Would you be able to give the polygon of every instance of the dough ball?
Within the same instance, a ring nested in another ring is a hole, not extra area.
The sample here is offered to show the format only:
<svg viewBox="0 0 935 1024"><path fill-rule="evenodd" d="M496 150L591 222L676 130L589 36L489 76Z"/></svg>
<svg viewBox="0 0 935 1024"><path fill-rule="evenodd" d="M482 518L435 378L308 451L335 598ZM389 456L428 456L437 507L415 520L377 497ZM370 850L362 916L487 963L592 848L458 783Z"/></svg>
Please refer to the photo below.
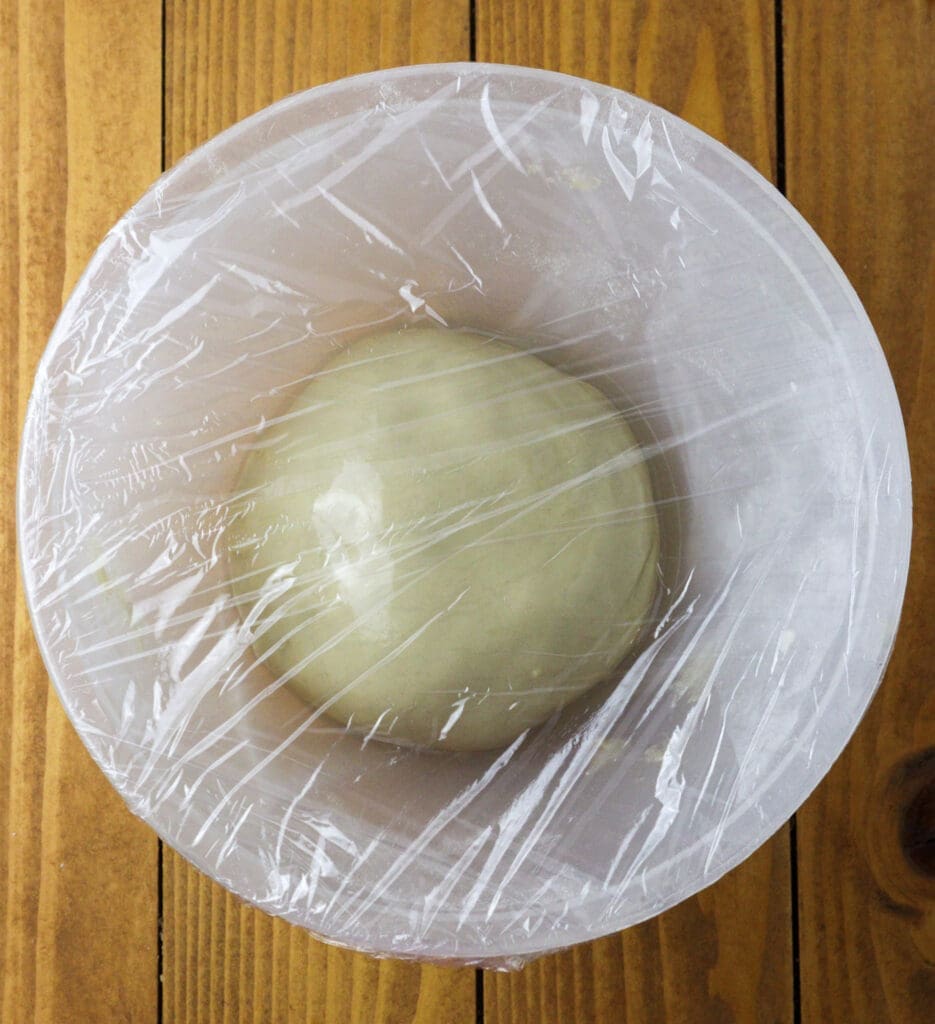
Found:
<svg viewBox="0 0 935 1024"><path fill-rule="evenodd" d="M355 342L328 363L281 416L265 428L244 466L228 542L233 585L258 656L275 675L333 719L381 737L455 749L485 749L503 746L606 677L628 651L655 599L658 536L649 477L631 430L602 393L528 354L487 337L438 329L412 329Z"/></svg>

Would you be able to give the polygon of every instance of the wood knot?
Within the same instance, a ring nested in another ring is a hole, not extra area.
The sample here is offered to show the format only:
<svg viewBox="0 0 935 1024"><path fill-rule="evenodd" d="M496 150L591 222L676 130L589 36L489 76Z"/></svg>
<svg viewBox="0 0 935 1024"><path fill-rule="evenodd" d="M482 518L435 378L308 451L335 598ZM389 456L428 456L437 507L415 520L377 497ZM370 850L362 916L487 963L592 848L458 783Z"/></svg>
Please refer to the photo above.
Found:
<svg viewBox="0 0 935 1024"><path fill-rule="evenodd" d="M899 825L899 842L908 864L916 871L927 877L935 879L935 748L913 758L915 771L911 771L912 783L904 794Z"/></svg>
<svg viewBox="0 0 935 1024"><path fill-rule="evenodd" d="M874 796L869 800L865 828L869 864L878 888L878 896L890 910L914 918L935 898L935 747L927 747L905 755L881 776Z"/></svg>

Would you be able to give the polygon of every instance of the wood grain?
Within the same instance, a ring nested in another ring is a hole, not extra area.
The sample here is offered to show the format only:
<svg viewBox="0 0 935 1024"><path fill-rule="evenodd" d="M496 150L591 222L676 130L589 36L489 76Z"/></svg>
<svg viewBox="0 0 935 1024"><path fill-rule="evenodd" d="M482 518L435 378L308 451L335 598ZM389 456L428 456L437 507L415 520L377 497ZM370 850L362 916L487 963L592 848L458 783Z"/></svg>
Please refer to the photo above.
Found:
<svg viewBox="0 0 935 1024"><path fill-rule="evenodd" d="M658 1024L697 1021L706 1024L776 1023L793 1020L788 841L773 840L713 887L651 921L606 938L534 962L513 975L484 974L485 1024Z"/></svg>
<svg viewBox="0 0 935 1024"><path fill-rule="evenodd" d="M255 1022L326 1024L472 1024L475 1020L475 972L376 960L321 944L301 930L245 906L167 849L164 862L164 1020L173 1024ZM292 92L352 73L407 63L466 59L469 55L469 2L436 0L343 3L326 0L248 3L191 3L169 0L166 13L166 163L171 163L231 123Z"/></svg>
<svg viewBox="0 0 935 1024"><path fill-rule="evenodd" d="M238 2L166 0L166 153L167 167L222 129L290 93L351 74L406 64L468 59L470 22L469 0L363 0L352 4L337 0L267 0Z"/></svg>
<svg viewBox="0 0 935 1024"><path fill-rule="evenodd" d="M730 146L771 178L775 169L774 9L769 0L710 0L703 4L686 0L476 0L476 59L482 61L514 63L569 73L625 89L677 113Z"/></svg>
<svg viewBox="0 0 935 1024"><path fill-rule="evenodd" d="M656 919L621 934L541 960L514 975L485 975L485 1020L490 1024L563 1024L568 1021L608 1024L659 1022L781 1022L793 1019L793 981L789 836L785 827L772 841L710 889ZM775 176L774 9L767 2L648 2L598 0L506 2L477 0L477 59L527 64L580 75L633 91L683 116L745 156L767 176Z"/></svg>
<svg viewBox="0 0 935 1024"><path fill-rule="evenodd" d="M821 235L852 281L878 332L896 381L908 433L914 481L914 537L909 582L900 633L884 684L850 746L799 816L802 1019L806 1024L919 1023L931 1020L935 999L935 689L931 686L935 652L935 336L935 220L932 197L935 163L931 139L935 133L935 24L932 5L920 0L827 0L823 4L786 0L784 33L789 197Z"/></svg>
<svg viewBox="0 0 935 1024"><path fill-rule="evenodd" d="M248 907L172 853L165 863L164 898L164 1022L283 1022L307 1024L463 1024L475 1024L473 971L417 966L389 960L380 961L322 944L298 928Z"/></svg>
<svg viewBox="0 0 935 1024"><path fill-rule="evenodd" d="M4 647L0 689L0 1020L12 1023L155 1021L157 1001L157 842L152 833L133 818L80 743L48 681L32 635L16 567L12 501L18 438L35 366L67 292L106 230L156 177L160 166L160 4L155 0L137 0L128 19L126 3L69 0L0 0L0 336L2 453L0 467L6 503L0 530L0 559L7 584L0 597L0 623Z"/></svg>

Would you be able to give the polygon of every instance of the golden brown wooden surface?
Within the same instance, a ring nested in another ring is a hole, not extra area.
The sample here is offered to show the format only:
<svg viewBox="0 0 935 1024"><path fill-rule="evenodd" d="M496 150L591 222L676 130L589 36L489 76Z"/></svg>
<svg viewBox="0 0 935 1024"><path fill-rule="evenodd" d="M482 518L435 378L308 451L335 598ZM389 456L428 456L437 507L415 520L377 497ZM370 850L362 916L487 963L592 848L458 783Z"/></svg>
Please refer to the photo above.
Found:
<svg viewBox="0 0 935 1024"><path fill-rule="evenodd" d="M475 14L476 60L535 66L589 78L635 93L679 114L729 145L769 177L774 169L776 133L775 129L774 8L771 0L707 0L703 4L688 0L477 0Z"/></svg>
<svg viewBox="0 0 935 1024"><path fill-rule="evenodd" d="M713 1024L777 1023L793 1021L792 972L788 870L788 840L783 829L782 838L767 844L746 862L708 890L651 921L598 941L539 959L513 975L484 973L485 1021L489 1024L669 1024L695 1021Z"/></svg>
<svg viewBox="0 0 935 1024"><path fill-rule="evenodd" d="M794 1019L789 836L785 828L762 849L710 889L652 921L600 942L541 960L514 975L485 975L485 1019L492 1024L563 1024L567 1021L626 1024L662 1021L747 1022L790 1022ZM769 177L774 177L776 132L774 90L773 5L758 0L700 5L692 1L638 3L631 0L600 3L583 0L554 4L544 0L506 3L478 0L476 34L478 59L534 65L587 77L633 91L685 117L738 151Z"/></svg>
<svg viewBox="0 0 935 1024"><path fill-rule="evenodd" d="M299 929L243 906L166 848L163 868L164 1018L169 1022L332 1024L475 1024L475 977L471 969L455 970L373 959L322 945ZM320 1L207 4L173 0L166 8L166 153L168 164L235 121L288 94L347 74L424 60L461 60L469 57L469 4L418 0L407 2L338 4Z"/></svg>
<svg viewBox="0 0 935 1024"><path fill-rule="evenodd" d="M347 75L405 64L469 59L470 15L469 0L359 0L352 3L327 0L166 0L166 166L230 124L293 92Z"/></svg>
<svg viewBox="0 0 935 1024"><path fill-rule="evenodd" d="M164 867L164 968L163 1021L168 1022L208 1022L212 1024L365 1024L475 1024L474 971L427 967L390 960L378 960L325 945L298 928L246 906L167 849Z"/></svg>
<svg viewBox="0 0 935 1024"><path fill-rule="evenodd" d="M484 974L482 1005L475 1007L475 973L376 961L321 945L300 931L244 906L166 849L162 866L163 942L157 947L159 869L154 835L130 816L84 751L47 684L18 588L0 592L0 632L4 646L0 705L0 1023L92 1022L469 1024L479 1012L492 1024L660 1024L793 1021L796 990L802 1024L923 1024L935 1002L935 702L931 682L935 651L935 303L932 207L933 8L928 0L782 0L786 164L790 197L821 234L849 274L881 335L903 403L913 460L916 525L910 585L900 637L884 687L848 751L799 816L797 835L799 969L793 962L792 885L788 829L714 887L650 923L530 965L515 975ZM227 125L289 92L357 71L409 62L468 59L472 32L476 59L530 64L592 77L651 98L722 139L775 180L778 165L774 4L764 0L288 0L0 0L0 483L13 494L16 442L34 367L65 294L103 233L159 172L163 128L166 166ZM16 574L11 502L0 525L0 559L10 581Z"/></svg>
<svg viewBox="0 0 935 1024"><path fill-rule="evenodd" d="M825 0L823 4L785 0L788 190L791 199L818 231L848 275L872 319L893 371L907 428L914 480L913 555L901 629L886 680L856 735L824 783L798 815L802 1020L833 1024L916 1023L935 1016L935 504L935 218L933 214L935 107L935 8L922 0Z"/></svg>
<svg viewBox="0 0 935 1024"><path fill-rule="evenodd" d="M2 467L5 501L0 556L5 583L0 600L4 648L0 704L0 1015L3 1024L75 1022L154 1021L157 989L157 839L131 816L83 748L48 683L31 633L15 563L12 496L18 433L36 364L65 296L104 233L159 173L161 85L159 0L137 1L132 20L117 0L93 4L59 0L0 0L0 361L2 365ZM105 56L109 74L99 74Z"/></svg>

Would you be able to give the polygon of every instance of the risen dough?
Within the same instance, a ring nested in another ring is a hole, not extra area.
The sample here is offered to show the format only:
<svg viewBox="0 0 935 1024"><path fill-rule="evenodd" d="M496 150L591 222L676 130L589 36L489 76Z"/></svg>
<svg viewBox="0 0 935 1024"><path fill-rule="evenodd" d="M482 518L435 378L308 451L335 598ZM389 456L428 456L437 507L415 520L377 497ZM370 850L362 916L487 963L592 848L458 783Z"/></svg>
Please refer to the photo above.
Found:
<svg viewBox="0 0 935 1024"><path fill-rule="evenodd" d="M327 364L283 415L265 429L245 465L229 543L234 586L259 657L295 691L338 721L391 738L461 750L502 746L607 676L628 650L654 598L658 541L649 478L633 434L598 390L500 341L438 329L418 329L357 341Z"/></svg>

